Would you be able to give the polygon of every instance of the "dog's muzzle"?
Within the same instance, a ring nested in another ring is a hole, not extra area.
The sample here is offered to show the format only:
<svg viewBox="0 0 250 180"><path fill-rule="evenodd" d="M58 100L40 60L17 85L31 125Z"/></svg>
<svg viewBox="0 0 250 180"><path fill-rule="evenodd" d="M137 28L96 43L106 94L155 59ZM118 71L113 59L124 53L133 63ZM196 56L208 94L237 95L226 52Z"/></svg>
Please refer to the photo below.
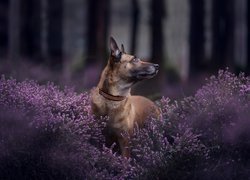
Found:
<svg viewBox="0 0 250 180"><path fill-rule="evenodd" d="M149 79L153 78L158 72L159 70L159 65L157 64L153 64L149 66L148 67L141 71L137 72L136 77L138 80Z"/></svg>

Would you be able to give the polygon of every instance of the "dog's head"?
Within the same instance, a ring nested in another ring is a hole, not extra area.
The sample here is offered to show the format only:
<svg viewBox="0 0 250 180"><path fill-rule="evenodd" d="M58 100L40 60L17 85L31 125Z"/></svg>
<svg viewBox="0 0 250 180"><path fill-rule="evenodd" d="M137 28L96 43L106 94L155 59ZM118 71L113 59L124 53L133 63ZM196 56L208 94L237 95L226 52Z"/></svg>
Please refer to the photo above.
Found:
<svg viewBox="0 0 250 180"><path fill-rule="evenodd" d="M123 80L130 83L134 83L141 80L153 78L157 73L159 69L159 65L143 61L139 58L133 55L127 54L124 49L124 45L121 45L121 49L119 49L115 40L111 37L110 40L110 50L109 65L112 72L117 77L118 77Z"/></svg>

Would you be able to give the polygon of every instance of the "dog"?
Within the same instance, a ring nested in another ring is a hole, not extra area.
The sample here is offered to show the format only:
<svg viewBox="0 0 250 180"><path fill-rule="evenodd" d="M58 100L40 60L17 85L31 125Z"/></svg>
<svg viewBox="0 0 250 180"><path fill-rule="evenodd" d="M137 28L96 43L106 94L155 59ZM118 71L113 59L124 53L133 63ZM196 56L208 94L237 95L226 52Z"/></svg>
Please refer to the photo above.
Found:
<svg viewBox="0 0 250 180"><path fill-rule="evenodd" d="M106 66L101 74L100 80L97 86L91 90L91 104L92 112L97 116L108 116L109 118L105 132L106 139L111 143L116 143L122 156L130 158L129 142L129 138L122 135L126 131L130 137L131 136L136 125L142 127L146 119L150 116L158 118L161 113L159 108L150 100L141 96L132 96L130 92L133 85L139 81L153 78L158 73L159 65L143 61L135 56L126 53L122 44L120 50L113 37L110 37L110 55Z"/></svg>

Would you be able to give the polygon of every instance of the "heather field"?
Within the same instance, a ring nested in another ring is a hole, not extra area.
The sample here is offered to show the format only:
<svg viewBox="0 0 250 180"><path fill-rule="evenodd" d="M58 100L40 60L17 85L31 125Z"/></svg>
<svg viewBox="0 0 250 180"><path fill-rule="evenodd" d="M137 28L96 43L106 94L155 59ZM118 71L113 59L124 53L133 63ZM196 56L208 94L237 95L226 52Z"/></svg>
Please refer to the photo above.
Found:
<svg viewBox="0 0 250 180"><path fill-rule="evenodd" d="M135 129L134 136L130 138L132 157L128 159L122 157L111 149L105 146L105 139L101 133L105 127L108 117L97 119L90 112L89 92L78 92L69 88L61 88L51 82L44 85L32 80L19 81L13 78L8 78L2 75L0 83L0 179L138 179L249 179L250 175L250 84L250 78L242 74L236 75L226 70L221 70L216 75L211 77L191 96L178 100L163 97L156 101L163 113L162 119L155 119L149 118L144 129Z"/></svg>

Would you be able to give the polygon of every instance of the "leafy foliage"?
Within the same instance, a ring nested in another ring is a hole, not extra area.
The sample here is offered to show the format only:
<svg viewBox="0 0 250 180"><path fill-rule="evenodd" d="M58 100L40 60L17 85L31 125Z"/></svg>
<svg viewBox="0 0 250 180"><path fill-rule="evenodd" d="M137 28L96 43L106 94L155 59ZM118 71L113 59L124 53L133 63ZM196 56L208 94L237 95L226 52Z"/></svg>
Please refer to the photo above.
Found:
<svg viewBox="0 0 250 180"><path fill-rule="evenodd" d="M237 76L227 71L219 71L218 76L212 76L208 81L193 97L189 97L179 102L173 102L169 99L164 97L159 102L162 112L162 119L149 118L143 129L135 128L134 134L130 139L130 144L132 157L128 159L122 157L110 148L105 147L105 137L101 134L109 118L105 117L98 119L91 114L88 93L77 94L71 89L60 89L52 83L45 85L39 85L35 82L30 80L19 82L13 79L6 79L3 75L0 82L0 179L7 179L127 179L215 179L222 178L235 179L248 179L250 164L249 158L250 142L250 135L249 131L250 125L249 115L250 103L250 79L242 74Z"/></svg>

